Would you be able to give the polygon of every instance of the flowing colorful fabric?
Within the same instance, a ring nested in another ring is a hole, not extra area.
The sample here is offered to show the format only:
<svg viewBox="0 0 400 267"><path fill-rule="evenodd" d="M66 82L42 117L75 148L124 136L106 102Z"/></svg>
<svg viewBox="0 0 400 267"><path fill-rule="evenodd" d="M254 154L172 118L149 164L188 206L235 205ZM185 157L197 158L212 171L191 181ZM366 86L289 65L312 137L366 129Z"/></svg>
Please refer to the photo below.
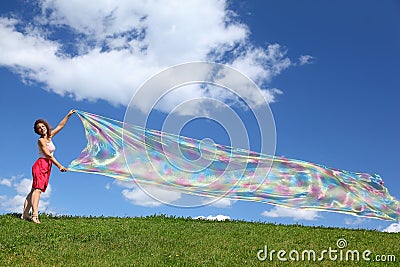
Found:
<svg viewBox="0 0 400 267"><path fill-rule="evenodd" d="M354 215L389 220L400 220L400 203L388 193L381 178L377 174L357 173L334 169L303 161L277 157L215 144L209 144L193 139L139 127L85 112L76 111L83 124L88 143L78 158L70 163L68 170L100 174L126 181L130 181L143 185L151 185L203 196L220 197L261 202L289 207L341 212Z"/></svg>

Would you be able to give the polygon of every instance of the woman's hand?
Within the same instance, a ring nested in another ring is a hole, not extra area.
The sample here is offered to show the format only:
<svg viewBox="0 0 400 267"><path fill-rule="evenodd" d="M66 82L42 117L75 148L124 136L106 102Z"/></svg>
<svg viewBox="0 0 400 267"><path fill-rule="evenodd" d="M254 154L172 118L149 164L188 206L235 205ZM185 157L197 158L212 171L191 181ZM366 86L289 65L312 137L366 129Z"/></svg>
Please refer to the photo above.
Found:
<svg viewBox="0 0 400 267"><path fill-rule="evenodd" d="M59 169L61 172L65 172L68 170L63 166L61 165L59 168Z"/></svg>
<svg viewBox="0 0 400 267"><path fill-rule="evenodd" d="M70 116L76 112L76 110L72 109L68 112L68 114L66 115Z"/></svg>

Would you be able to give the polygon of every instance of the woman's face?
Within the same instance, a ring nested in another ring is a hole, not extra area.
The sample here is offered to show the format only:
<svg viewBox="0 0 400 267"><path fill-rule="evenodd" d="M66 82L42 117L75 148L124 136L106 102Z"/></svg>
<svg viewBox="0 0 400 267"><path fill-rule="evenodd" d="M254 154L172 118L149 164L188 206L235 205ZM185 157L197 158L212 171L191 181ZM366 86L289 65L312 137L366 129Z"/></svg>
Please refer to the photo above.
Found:
<svg viewBox="0 0 400 267"><path fill-rule="evenodd" d="M37 126L38 132L42 135L46 135L47 133L47 129L45 125L46 124L40 123L38 123Z"/></svg>

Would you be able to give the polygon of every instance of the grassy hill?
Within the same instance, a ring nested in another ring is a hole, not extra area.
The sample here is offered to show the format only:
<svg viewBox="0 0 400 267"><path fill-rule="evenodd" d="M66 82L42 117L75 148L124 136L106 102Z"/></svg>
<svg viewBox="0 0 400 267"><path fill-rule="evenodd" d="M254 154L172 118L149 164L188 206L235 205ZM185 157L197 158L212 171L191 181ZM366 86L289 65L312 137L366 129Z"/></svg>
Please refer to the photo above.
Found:
<svg viewBox="0 0 400 267"><path fill-rule="evenodd" d="M297 225L282 225L237 221L220 222L158 216L130 218L90 217L57 217L41 215L42 224L38 225L27 221L21 221L16 214L0 215L0 266L171 266L345 266L399 266L400 258L400 235L368 230L355 230L334 228L308 227ZM367 261L362 258L363 252L365 257L371 260ZM311 251L315 251L315 262ZM299 260L290 260L295 258L299 254ZM355 260L359 252L359 261ZM380 263L376 260L386 260ZM258 260L257 253L262 260Z"/></svg>

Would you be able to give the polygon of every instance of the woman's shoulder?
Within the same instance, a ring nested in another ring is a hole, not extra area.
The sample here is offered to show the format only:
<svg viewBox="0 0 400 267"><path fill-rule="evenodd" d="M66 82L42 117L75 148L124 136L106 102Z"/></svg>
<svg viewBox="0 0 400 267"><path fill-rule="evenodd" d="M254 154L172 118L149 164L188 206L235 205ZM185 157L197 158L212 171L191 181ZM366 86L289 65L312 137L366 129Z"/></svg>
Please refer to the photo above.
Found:
<svg viewBox="0 0 400 267"><path fill-rule="evenodd" d="M44 143L45 144L53 142L52 141L51 137L49 138L40 137L38 140L38 143Z"/></svg>

